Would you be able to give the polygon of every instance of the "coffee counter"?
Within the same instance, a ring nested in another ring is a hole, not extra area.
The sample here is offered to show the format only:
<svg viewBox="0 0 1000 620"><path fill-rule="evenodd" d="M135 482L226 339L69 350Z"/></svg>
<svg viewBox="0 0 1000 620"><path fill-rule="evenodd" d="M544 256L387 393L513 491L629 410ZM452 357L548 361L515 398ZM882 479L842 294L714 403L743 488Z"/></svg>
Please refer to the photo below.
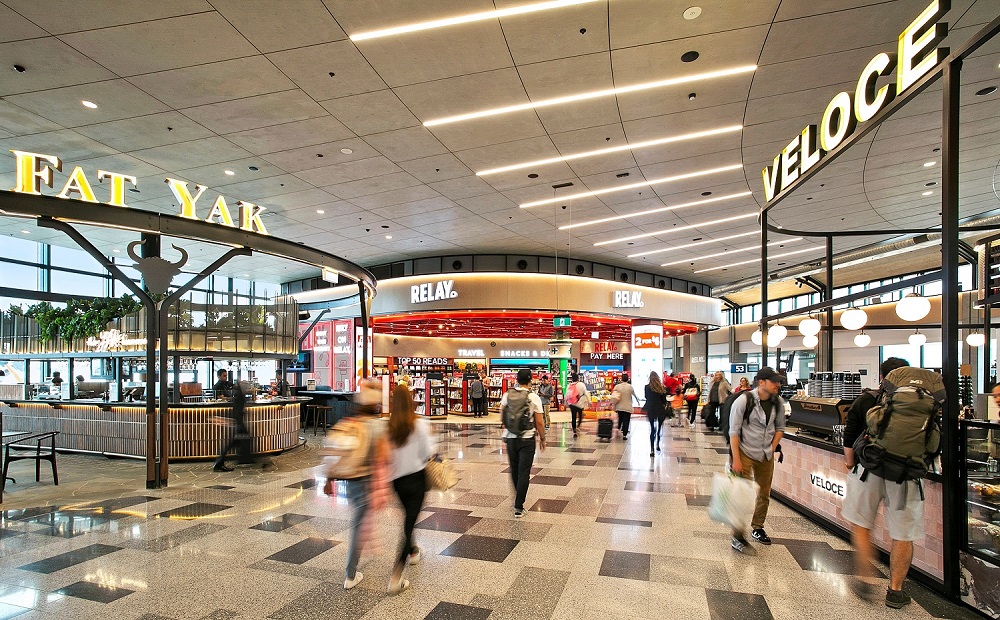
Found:
<svg viewBox="0 0 1000 620"><path fill-rule="evenodd" d="M135 458L146 458L146 416L145 403L138 402L128 403L81 400L45 400L39 401L3 400L2 404L3 430L33 432L58 431L56 449ZM168 406L169 450L170 459L201 459L215 456L233 429L223 421L232 416L232 403L221 402L173 403ZM247 401L245 417L248 428L254 440L254 453L277 453L294 447L299 444L300 406L310 398L278 398L270 400Z"/></svg>
<svg viewBox="0 0 1000 620"><path fill-rule="evenodd" d="M852 525L840 515L846 487L847 472L844 463L843 448L824 440L797 433L797 429L789 427L781 443L784 461L775 465L771 493L774 498L812 520L848 538ZM925 538L914 542L913 567L932 580L942 582L944 573L943 546L943 509L941 477L930 473L928 478L921 481L925 495L924 514ZM887 552L891 545L884 523L884 505L872 533L872 543L882 551Z"/></svg>

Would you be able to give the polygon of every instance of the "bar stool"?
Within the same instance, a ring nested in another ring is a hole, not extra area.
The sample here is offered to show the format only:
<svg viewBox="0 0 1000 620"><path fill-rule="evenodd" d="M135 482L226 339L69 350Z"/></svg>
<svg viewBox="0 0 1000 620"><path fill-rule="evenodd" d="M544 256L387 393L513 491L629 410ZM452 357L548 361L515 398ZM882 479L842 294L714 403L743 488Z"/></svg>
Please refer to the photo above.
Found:
<svg viewBox="0 0 1000 620"><path fill-rule="evenodd" d="M333 407L324 405L307 405L306 412L305 428L309 428L311 415L314 437L318 432L320 425L326 431L328 427L327 422L327 416L333 409Z"/></svg>

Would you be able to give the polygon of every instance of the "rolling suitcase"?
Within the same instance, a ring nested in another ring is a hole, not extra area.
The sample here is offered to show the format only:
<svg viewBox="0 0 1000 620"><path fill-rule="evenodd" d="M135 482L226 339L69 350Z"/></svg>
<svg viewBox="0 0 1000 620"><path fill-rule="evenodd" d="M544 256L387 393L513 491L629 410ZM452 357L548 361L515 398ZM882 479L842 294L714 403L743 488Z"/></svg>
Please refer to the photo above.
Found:
<svg viewBox="0 0 1000 620"><path fill-rule="evenodd" d="M613 427L613 423L610 415L601 414L603 415L598 419L597 434L599 440L610 442L612 438Z"/></svg>

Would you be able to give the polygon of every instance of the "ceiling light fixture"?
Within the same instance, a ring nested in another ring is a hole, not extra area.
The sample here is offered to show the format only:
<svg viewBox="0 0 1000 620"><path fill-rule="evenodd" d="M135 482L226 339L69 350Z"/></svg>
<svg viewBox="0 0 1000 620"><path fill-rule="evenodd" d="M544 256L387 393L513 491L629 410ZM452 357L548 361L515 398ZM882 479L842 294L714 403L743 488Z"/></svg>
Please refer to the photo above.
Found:
<svg viewBox="0 0 1000 620"><path fill-rule="evenodd" d="M519 208L528 208L586 197L601 195L654 185L672 182L729 171L743 169L742 163L717 168L645 181L626 185L584 192L538 201L521 204Z"/></svg>
<svg viewBox="0 0 1000 620"><path fill-rule="evenodd" d="M925 191L920 195L925 196L929 196L933 194L933 192L931 191Z"/></svg>
<svg viewBox="0 0 1000 620"><path fill-rule="evenodd" d="M800 322L798 326L799 332L805 336L816 336L821 331L822 327L821 323L816 319L810 316Z"/></svg>
<svg viewBox="0 0 1000 620"><path fill-rule="evenodd" d="M629 150L633 150L681 141L713 136L742 130L743 125L734 125L721 128L685 134L630 144L584 152L568 155L484 170L476 172L476 176L483 176L538 166L619 152Z"/></svg>
<svg viewBox="0 0 1000 620"><path fill-rule="evenodd" d="M391 240L392 238L392 236L391 235L387 235L384 237L388 240Z"/></svg>
<svg viewBox="0 0 1000 620"><path fill-rule="evenodd" d="M720 218L695 224L679 227L674 227L649 233L640 234L622 238L598 242L593 245L600 246L637 239L650 237L663 234L667 234L696 228L754 217L760 214L756 211L751 213L725 218Z"/></svg>
<svg viewBox="0 0 1000 620"><path fill-rule="evenodd" d="M349 148L344 148L340 149L341 154L349 155L353 153L353 150Z"/></svg>
<svg viewBox="0 0 1000 620"><path fill-rule="evenodd" d="M898 317L903 320L909 322L920 321L928 315L931 309L931 303L927 298L919 295L914 291L896 302L895 307L895 311Z"/></svg>
<svg viewBox="0 0 1000 620"><path fill-rule="evenodd" d="M818 337L815 335L807 335L802 338L802 345L808 348L813 348L817 346L819 341Z"/></svg>
<svg viewBox="0 0 1000 620"><path fill-rule="evenodd" d="M81 101L82 105L88 108L92 109L96 109L98 108L97 104L87 100L83 100L84 101Z"/></svg>
<svg viewBox="0 0 1000 620"><path fill-rule="evenodd" d="M759 235L759 230L754 230L745 233L741 233L722 237L714 238L699 242L684 244L656 250L642 252L634 254L628 255L628 258L633 258L641 256L645 256L662 253L709 244L714 244L723 241L754 235Z"/></svg>
<svg viewBox="0 0 1000 620"><path fill-rule="evenodd" d="M974 331L967 336L966 341L969 346L976 347L982 347L985 343L985 335L978 331Z"/></svg>
<svg viewBox="0 0 1000 620"><path fill-rule="evenodd" d="M921 346L925 344L927 340L926 335L923 334L917 330L907 338L910 345L917 346Z"/></svg>
<svg viewBox="0 0 1000 620"><path fill-rule="evenodd" d="M856 346L861 347L867 347L871 342L871 336L866 333L863 329L861 332L854 337L854 342Z"/></svg>
<svg viewBox="0 0 1000 620"><path fill-rule="evenodd" d="M702 205L742 197L750 196L753 192L747 191L715 198L695 201L653 209L636 212L573 224L561 226L557 230L567 230L587 226L625 219L638 217L676 210L683 208Z"/></svg>
<svg viewBox="0 0 1000 620"><path fill-rule="evenodd" d="M321 215L324 214L325 214L325 210L321 209L318 209L317 208L316 213Z"/></svg>
<svg viewBox="0 0 1000 620"><path fill-rule="evenodd" d="M489 109L426 121L422 125L429 127L527 110L596 98L616 95L706 80L752 72L756 70L757 65L747 65L717 71L702 73L608 89L599 90L521 104Z"/></svg>
<svg viewBox="0 0 1000 620"><path fill-rule="evenodd" d="M694 262L700 260L738 253L752 251L759 251L760 246L758 246L729 250L712 254L699 256L695 258L688 258L662 264L659 266L670 266L686 262ZM802 240L801 236L784 240L772 242L767 244L770 247L781 244L790 243Z"/></svg>
<svg viewBox="0 0 1000 620"><path fill-rule="evenodd" d="M234 176L235 174L235 172L231 170L225 170L224 173L227 176Z"/></svg>
<svg viewBox="0 0 1000 620"><path fill-rule="evenodd" d="M21 230L21 233L26 235L30 234L30 231L26 230Z"/></svg>
<svg viewBox="0 0 1000 620"><path fill-rule="evenodd" d="M761 346L763 342L763 334L759 328L751 334L751 341L754 345Z"/></svg>
<svg viewBox="0 0 1000 620"><path fill-rule="evenodd" d="M923 167L927 168L932 167L934 166L936 162L932 161L928 161L923 164Z"/></svg>
<svg viewBox="0 0 1000 620"><path fill-rule="evenodd" d="M504 9L474 13L371 31L358 33L349 37L354 42L445 27L462 24L495 19L516 15L566 7L594 2L598 0L554 0L543 2Z"/></svg>
<svg viewBox="0 0 1000 620"><path fill-rule="evenodd" d="M867 313L862 309L851 306L841 313L839 320L842 326L849 331L855 331L863 328L868 319Z"/></svg>
<svg viewBox="0 0 1000 620"><path fill-rule="evenodd" d="M694 273L704 273L706 272L740 266L753 263L759 263L760 259L758 258L749 260L711 268L694 271ZM817 248L808 248L806 249L769 256L768 259L775 259L800 254L811 251L815 251Z"/></svg>

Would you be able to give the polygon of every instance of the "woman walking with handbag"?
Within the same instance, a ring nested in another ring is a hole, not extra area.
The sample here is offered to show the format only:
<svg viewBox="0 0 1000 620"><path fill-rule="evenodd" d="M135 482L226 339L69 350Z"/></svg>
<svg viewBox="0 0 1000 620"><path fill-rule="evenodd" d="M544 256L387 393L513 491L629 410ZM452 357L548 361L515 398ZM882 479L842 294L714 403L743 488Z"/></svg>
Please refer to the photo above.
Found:
<svg viewBox="0 0 1000 620"><path fill-rule="evenodd" d="M692 374L683 388L684 399L687 406L687 415L681 414L681 418L687 421L688 426L694 425L697 413L697 408L701 390L695 377Z"/></svg>
<svg viewBox="0 0 1000 620"><path fill-rule="evenodd" d="M413 532L417 517L422 507L427 488L426 466L434 452L434 448L427 422L422 420L418 423L412 394L406 385L400 384L393 391L388 433L392 447L391 472L392 485L404 509L403 539L401 548L393 567L387 591L394 594L409 588L409 581L402 578L407 564L416 564L421 556L420 549L413 542Z"/></svg>
<svg viewBox="0 0 1000 620"><path fill-rule="evenodd" d="M667 394L657 371L652 371L649 376L649 380L645 388L645 410L650 426L651 457L655 456L655 452L660 450L659 444L664 422L667 418Z"/></svg>
<svg viewBox="0 0 1000 620"><path fill-rule="evenodd" d="M574 438L578 433L578 428L582 426L584 408L589 404L589 393L585 384L581 381L578 373L573 373L570 378L572 383L567 399L567 403L571 412L571 422Z"/></svg>

